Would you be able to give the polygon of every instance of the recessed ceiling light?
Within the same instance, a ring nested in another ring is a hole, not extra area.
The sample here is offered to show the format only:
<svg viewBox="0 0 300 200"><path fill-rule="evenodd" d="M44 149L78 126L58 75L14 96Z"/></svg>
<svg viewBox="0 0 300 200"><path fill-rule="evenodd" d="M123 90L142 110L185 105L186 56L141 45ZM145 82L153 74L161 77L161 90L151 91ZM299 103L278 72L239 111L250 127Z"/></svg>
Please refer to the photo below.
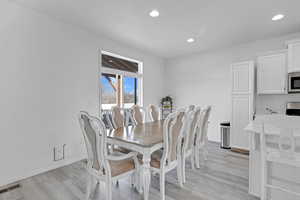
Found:
<svg viewBox="0 0 300 200"><path fill-rule="evenodd" d="M154 18L159 16L159 11L157 10L152 10L149 14L150 16Z"/></svg>
<svg viewBox="0 0 300 200"><path fill-rule="evenodd" d="M188 41L186 42L191 43L195 41L195 39L194 38L190 38L186 40Z"/></svg>
<svg viewBox="0 0 300 200"><path fill-rule="evenodd" d="M278 14L272 17L273 22L274 21L277 21L283 19L285 16L282 14Z"/></svg>

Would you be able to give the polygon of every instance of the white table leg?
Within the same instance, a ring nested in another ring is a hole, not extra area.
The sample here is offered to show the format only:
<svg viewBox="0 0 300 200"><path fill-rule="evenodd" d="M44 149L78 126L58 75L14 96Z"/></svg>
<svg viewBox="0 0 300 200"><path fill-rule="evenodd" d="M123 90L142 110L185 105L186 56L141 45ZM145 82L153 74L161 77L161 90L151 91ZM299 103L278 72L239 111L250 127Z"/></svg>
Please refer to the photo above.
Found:
<svg viewBox="0 0 300 200"><path fill-rule="evenodd" d="M144 196L144 200L148 200L149 199L149 195L151 180L151 171L150 167L151 155L149 152L143 154L143 180Z"/></svg>

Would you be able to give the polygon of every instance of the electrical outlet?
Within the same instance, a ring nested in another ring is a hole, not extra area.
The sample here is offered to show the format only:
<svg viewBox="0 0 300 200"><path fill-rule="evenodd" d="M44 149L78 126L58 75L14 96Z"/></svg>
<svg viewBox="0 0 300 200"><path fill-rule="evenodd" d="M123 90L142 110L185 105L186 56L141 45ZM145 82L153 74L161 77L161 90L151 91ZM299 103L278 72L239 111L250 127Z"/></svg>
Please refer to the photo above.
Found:
<svg viewBox="0 0 300 200"><path fill-rule="evenodd" d="M62 144L64 145L61 145L54 147L53 151L54 155L54 161L59 161L64 159L65 157L65 148L66 144Z"/></svg>

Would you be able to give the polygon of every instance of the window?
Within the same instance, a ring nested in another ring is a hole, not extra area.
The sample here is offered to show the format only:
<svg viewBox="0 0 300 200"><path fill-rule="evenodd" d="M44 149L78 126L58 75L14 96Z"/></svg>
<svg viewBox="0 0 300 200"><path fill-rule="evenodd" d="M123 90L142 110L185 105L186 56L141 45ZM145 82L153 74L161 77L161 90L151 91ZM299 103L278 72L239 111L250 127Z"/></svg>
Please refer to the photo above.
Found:
<svg viewBox="0 0 300 200"><path fill-rule="evenodd" d="M124 106L125 108L129 108L136 104L137 104L137 78L133 77L124 77L123 80L124 89L123 87L124 95L124 102L123 100Z"/></svg>
<svg viewBox="0 0 300 200"><path fill-rule="evenodd" d="M110 74L102 73L101 79L102 91L102 104L109 104L113 106L113 105L117 105L117 96L116 98L117 92L117 76L112 74Z"/></svg>
<svg viewBox="0 0 300 200"><path fill-rule="evenodd" d="M129 108L135 104L142 105L142 68L142 64L141 62L126 58L106 52L102 52L101 58L102 64L100 81L101 83L101 109L111 109L111 107L117 105L123 108Z"/></svg>

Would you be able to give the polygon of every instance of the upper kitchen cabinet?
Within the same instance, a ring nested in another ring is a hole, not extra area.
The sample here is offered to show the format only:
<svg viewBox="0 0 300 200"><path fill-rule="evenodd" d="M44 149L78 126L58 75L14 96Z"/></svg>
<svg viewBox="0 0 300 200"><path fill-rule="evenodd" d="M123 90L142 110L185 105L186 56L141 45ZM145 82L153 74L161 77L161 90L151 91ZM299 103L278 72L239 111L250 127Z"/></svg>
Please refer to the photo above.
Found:
<svg viewBox="0 0 300 200"><path fill-rule="evenodd" d="M282 51L272 52L264 55L257 58L257 93L260 94L287 94L287 50L280 50Z"/></svg>
<svg viewBox="0 0 300 200"><path fill-rule="evenodd" d="M300 72L300 40L292 40L294 41L289 41L286 43L288 47L288 72Z"/></svg>
<svg viewBox="0 0 300 200"><path fill-rule="evenodd" d="M253 90L254 90L253 86L254 76L254 62L252 61L248 61L250 62L243 62L232 64L231 67L232 86L231 90L233 95L236 94L253 94Z"/></svg>

